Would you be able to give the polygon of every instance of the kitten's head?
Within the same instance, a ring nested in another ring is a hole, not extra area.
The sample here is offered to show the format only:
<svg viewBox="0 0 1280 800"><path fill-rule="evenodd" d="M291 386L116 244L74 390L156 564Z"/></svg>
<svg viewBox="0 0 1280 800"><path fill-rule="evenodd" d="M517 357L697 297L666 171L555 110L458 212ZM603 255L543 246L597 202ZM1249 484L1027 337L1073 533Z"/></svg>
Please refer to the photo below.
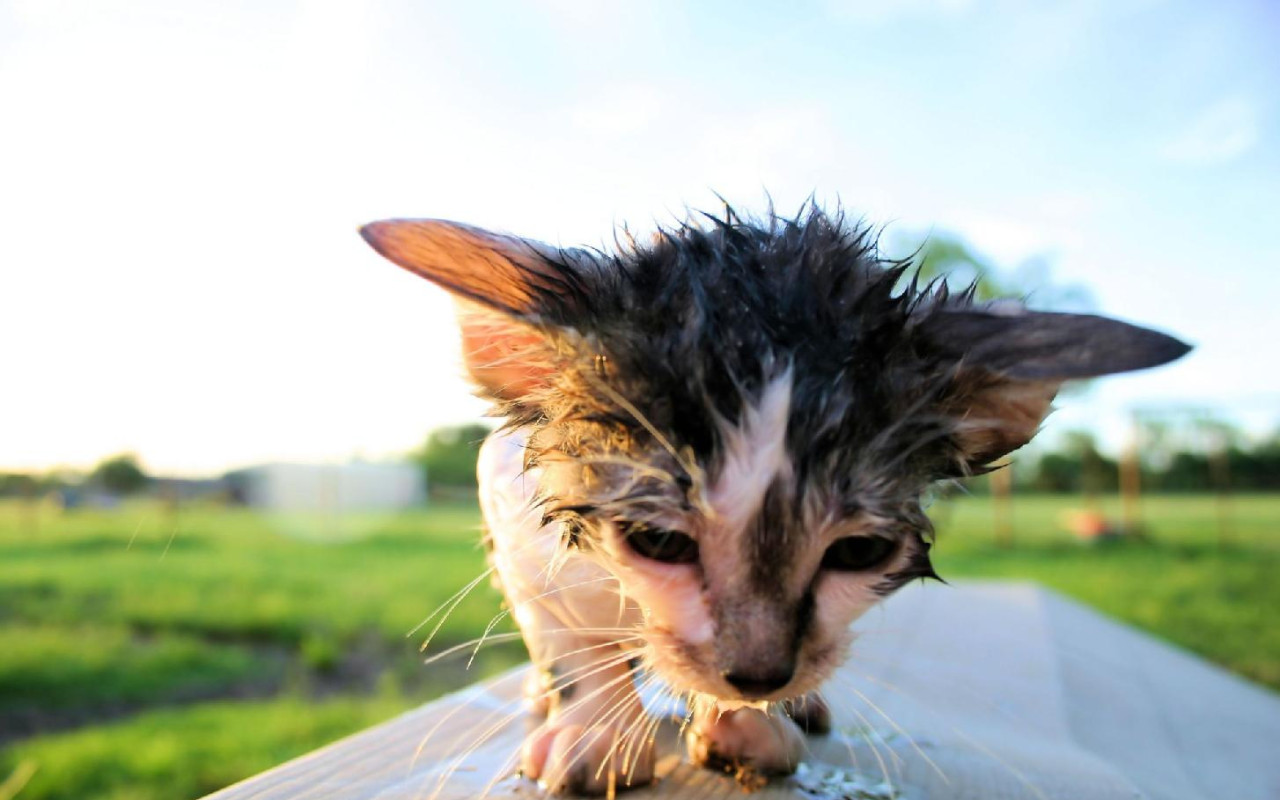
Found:
<svg viewBox="0 0 1280 800"><path fill-rule="evenodd" d="M1017 304L983 306L940 285L901 288L910 265L880 260L870 232L814 208L795 219L744 220L735 215L661 232L649 245L628 241L613 252L566 250L440 220L393 220L368 224L361 233L383 256L456 294L468 369L508 423L529 430L529 461L541 471L540 497L549 523L561 525L566 546L602 562L616 575L625 594L642 608L653 665L674 687L749 701L793 697L815 688L844 658L850 623L878 600L914 578L931 576L929 524L920 497L931 483L975 473L1032 438L1062 381L1153 366L1181 356L1189 347L1163 334L1094 316L1026 312Z"/></svg>

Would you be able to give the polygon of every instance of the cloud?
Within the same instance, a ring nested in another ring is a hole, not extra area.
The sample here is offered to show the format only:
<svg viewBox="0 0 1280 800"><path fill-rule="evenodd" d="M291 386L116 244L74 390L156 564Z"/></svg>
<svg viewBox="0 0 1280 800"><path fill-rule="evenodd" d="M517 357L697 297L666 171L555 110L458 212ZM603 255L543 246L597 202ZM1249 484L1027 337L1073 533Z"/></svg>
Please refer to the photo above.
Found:
<svg viewBox="0 0 1280 800"><path fill-rule="evenodd" d="M1252 149L1259 140L1259 126L1256 107L1245 99L1236 97L1221 100L1205 109L1180 133L1167 142L1159 151L1160 156L1167 161L1196 165L1222 164L1235 159Z"/></svg>
<svg viewBox="0 0 1280 800"><path fill-rule="evenodd" d="M1048 226L1034 219L963 209L957 209L943 215L937 224L937 229L956 231L981 252L989 256L1002 266L1012 265L1029 258L1049 252L1056 252L1076 238L1073 232Z"/></svg>

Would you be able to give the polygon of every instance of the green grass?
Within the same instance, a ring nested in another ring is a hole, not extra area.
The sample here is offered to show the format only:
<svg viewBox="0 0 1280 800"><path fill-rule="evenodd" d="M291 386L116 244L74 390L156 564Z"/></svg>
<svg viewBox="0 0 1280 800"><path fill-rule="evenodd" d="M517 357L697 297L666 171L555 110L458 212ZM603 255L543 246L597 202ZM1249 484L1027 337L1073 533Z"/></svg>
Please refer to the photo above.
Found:
<svg viewBox="0 0 1280 800"><path fill-rule="evenodd" d="M113 512L42 512L0 503L0 737L17 716L51 726L48 732L0 745L0 781L24 764L37 770L18 798L183 798L203 794L368 725L520 657L518 648L499 650L470 675L453 666L423 668L417 647L426 631L404 635L484 568L475 506L463 502L395 516L333 520L268 518L244 510L187 507L175 515L154 504L135 504ZM1061 515L1081 502L1069 497L1018 497L1014 506L1014 545L996 543L990 500L971 496L940 502L933 511L940 531L935 560L943 576L1034 579L1198 653L1242 674L1280 689L1280 628L1267 619L1280 605L1280 496L1234 498L1230 538L1218 541L1217 510L1211 497L1149 497L1144 504L1147 541L1084 545L1062 529ZM476 636L499 608L498 595L485 580L443 625L436 642L441 647ZM268 693L268 700L208 700ZM1102 509L1118 517L1113 502Z"/></svg>
<svg viewBox="0 0 1280 800"><path fill-rule="evenodd" d="M1143 503L1143 520L1148 532L1146 540L1084 544L1062 529L1062 514L1082 506L1078 497L1019 497L1013 505L1014 547L1008 548L996 544L991 504L986 498L962 498L937 511L939 536L934 559L943 577L999 577L1032 579L1191 650L1245 676L1280 689L1280 628L1272 620L1280 601L1280 496L1247 496L1231 500L1231 529L1225 542L1218 539L1218 509L1213 498L1196 496L1152 497ZM1100 509L1114 520L1120 516L1117 503L1107 499Z"/></svg>
<svg viewBox="0 0 1280 800"><path fill-rule="evenodd" d="M146 713L122 722L99 725L65 733L42 736L23 742L0 754L0 779L26 764L34 765L36 772L18 797L22 800L53 800L57 798L100 798L104 800L168 800L199 797L393 715L406 706L406 700L392 692L357 698L349 697L317 702L295 696L260 702L222 702Z"/></svg>
<svg viewBox="0 0 1280 800"><path fill-rule="evenodd" d="M216 644L186 635L138 636L121 627L91 626L68 628L10 624L0 627L0 715L20 715L26 712L52 711L107 712L132 705L208 695L240 685L278 682L283 671L281 660L264 656L246 648Z"/></svg>
<svg viewBox="0 0 1280 800"><path fill-rule="evenodd" d="M375 634L390 642L400 639L464 582L484 569L478 539L478 516L472 506L452 506L398 517L348 520L327 539L320 521L305 529L297 520L273 520L248 511L204 508L169 516L153 505L136 505L116 513L72 512L41 523L37 530L24 529L17 509L0 507L0 614L7 620L46 625L73 626L107 623L148 631L182 632L214 638L296 644L309 637L329 637L342 641ZM451 617L442 631L445 638L467 636L490 618L495 597L485 584L478 591L491 602L468 604Z"/></svg>
<svg viewBox="0 0 1280 800"><path fill-rule="evenodd" d="M472 504L442 505L405 515L348 517L340 520L270 517L239 509L187 507L175 514L155 504L133 504L111 512L43 510L35 517L29 507L0 503L0 737L26 733L33 726L78 728L0 744L0 782L23 761L39 770L20 797L174 798L211 791L514 662L520 650L508 648L483 657L470 675L449 664L427 671L417 650L432 625L407 634L485 567ZM498 613L500 598L485 580L447 619L436 638L438 648L471 639ZM189 704L201 698L253 696L283 691L275 700ZM123 713L134 714L122 720L82 725ZM188 705L158 710L177 700Z"/></svg>

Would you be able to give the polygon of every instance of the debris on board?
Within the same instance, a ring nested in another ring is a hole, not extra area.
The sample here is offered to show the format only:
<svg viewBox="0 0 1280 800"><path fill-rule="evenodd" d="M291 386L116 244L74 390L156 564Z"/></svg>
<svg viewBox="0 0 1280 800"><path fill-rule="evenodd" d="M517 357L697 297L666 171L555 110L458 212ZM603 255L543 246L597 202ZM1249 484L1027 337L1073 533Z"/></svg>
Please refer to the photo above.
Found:
<svg viewBox="0 0 1280 800"><path fill-rule="evenodd" d="M813 800L897 800L901 796L897 789L888 782L883 780L873 782L856 771L846 768L838 768L822 764L800 763L790 780L804 796Z"/></svg>

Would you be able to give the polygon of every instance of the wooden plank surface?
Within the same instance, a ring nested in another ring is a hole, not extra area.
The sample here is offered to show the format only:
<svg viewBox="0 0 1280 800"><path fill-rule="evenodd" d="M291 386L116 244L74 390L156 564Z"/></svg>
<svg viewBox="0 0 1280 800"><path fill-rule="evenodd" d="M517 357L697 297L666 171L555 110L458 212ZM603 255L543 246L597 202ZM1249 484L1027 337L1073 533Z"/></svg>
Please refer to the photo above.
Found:
<svg viewBox="0 0 1280 800"><path fill-rule="evenodd" d="M908 587L860 622L852 659L827 687L837 727L831 736L813 738L802 772L757 792L754 797L817 800L908 798L1151 800L1280 799L1280 696L1036 586L1002 583ZM526 723L519 712L520 670L430 704L210 796L219 800L339 799L382 800L537 797L537 786L510 774ZM740 797L742 792L729 778L689 767L680 760L673 724L663 728L659 785L625 794L633 799Z"/></svg>

